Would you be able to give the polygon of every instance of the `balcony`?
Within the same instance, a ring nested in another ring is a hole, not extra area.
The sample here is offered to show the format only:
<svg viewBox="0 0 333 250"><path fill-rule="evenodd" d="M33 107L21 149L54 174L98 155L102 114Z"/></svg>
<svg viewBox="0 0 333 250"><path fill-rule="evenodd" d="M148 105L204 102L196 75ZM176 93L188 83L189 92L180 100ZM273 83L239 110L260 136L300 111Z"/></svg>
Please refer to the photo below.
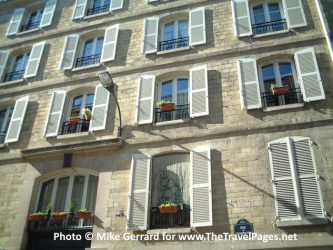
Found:
<svg viewBox="0 0 333 250"><path fill-rule="evenodd" d="M169 121L176 120L180 120L180 119L184 120L189 118L190 110L189 111L190 105L188 104L184 104L186 105L177 105L175 110L169 111L161 111L160 108L156 108L155 111L155 123Z"/></svg>
<svg viewBox="0 0 333 250"><path fill-rule="evenodd" d="M277 106L281 106L291 104L303 103L303 100L300 88L291 88L293 89L289 89L289 92L282 95L273 95L272 92L262 92L261 95L262 100L263 108L267 108Z"/></svg>
<svg viewBox="0 0 333 250"><path fill-rule="evenodd" d="M76 133L85 132L89 131L89 128L90 120L80 119L75 120L77 121L67 121L63 122L61 131L61 135L71 134Z"/></svg>
<svg viewBox="0 0 333 250"><path fill-rule="evenodd" d="M5 74L4 81L5 82L18 80L23 79L23 78L25 71L26 70L19 70L21 71L16 71L10 72Z"/></svg>
<svg viewBox="0 0 333 250"><path fill-rule="evenodd" d="M173 39L159 42L159 51L163 51L167 50L174 49L182 47L186 47L189 46L189 37L182 37L184 38Z"/></svg>
<svg viewBox="0 0 333 250"><path fill-rule="evenodd" d="M110 4L102 6L101 6L89 9L88 8L87 15L88 16L95 15L101 13L108 12L110 7Z"/></svg>
<svg viewBox="0 0 333 250"><path fill-rule="evenodd" d="M189 227L190 225L190 209L188 206L184 205L182 206L178 206L177 208L177 212L175 213L160 213L159 207L151 207L150 212L150 227L151 229L158 228L181 227Z"/></svg>
<svg viewBox="0 0 333 250"><path fill-rule="evenodd" d="M287 24L285 19L280 19L282 20L278 20L269 22L260 23L252 25L253 34L254 36L266 33L279 31L288 29L287 28Z"/></svg>
<svg viewBox="0 0 333 250"><path fill-rule="evenodd" d="M76 69L78 67L88 66L89 65L98 64L100 63L101 55L102 54L95 54L97 55L93 55L85 57L77 58L75 65Z"/></svg>
<svg viewBox="0 0 333 250"><path fill-rule="evenodd" d="M22 25L21 28L21 30L19 31L23 32L25 31L34 29L39 27L40 23L40 19L39 21L26 24L27 25Z"/></svg>

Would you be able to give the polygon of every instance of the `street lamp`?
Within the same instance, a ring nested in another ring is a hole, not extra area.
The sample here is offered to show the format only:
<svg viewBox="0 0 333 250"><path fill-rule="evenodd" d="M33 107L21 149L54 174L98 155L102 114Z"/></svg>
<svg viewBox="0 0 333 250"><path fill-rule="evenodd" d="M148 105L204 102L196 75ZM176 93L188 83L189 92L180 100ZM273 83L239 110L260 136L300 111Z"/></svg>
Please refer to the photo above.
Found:
<svg viewBox="0 0 333 250"><path fill-rule="evenodd" d="M119 121L118 132L117 137L121 137L122 131L122 124L121 113L118 101L115 95L114 90L114 84L113 80L108 71L103 71L98 75L100 82L104 88L110 92L114 98L116 102L117 107L119 116Z"/></svg>

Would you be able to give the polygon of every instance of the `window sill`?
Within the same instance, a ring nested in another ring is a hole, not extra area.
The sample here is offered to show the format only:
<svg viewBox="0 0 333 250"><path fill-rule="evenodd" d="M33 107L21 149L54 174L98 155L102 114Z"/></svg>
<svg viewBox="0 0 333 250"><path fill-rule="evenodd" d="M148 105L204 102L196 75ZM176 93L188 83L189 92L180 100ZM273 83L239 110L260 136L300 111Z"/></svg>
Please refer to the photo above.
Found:
<svg viewBox="0 0 333 250"><path fill-rule="evenodd" d="M152 125L157 127L160 126L172 125L186 123L190 121L189 117L188 119L184 119L176 120L161 122L155 123Z"/></svg>
<svg viewBox="0 0 333 250"><path fill-rule="evenodd" d="M277 221L277 227L286 227L297 226L312 225L327 224L327 219L323 218L320 218L316 219L305 219L301 220L287 221Z"/></svg>
<svg viewBox="0 0 333 250"><path fill-rule="evenodd" d="M84 15L83 20L87 20L100 17L103 16L109 15L111 13L108 11L106 12L100 13L93 15L85 16Z"/></svg>
<svg viewBox="0 0 333 250"><path fill-rule="evenodd" d="M72 72L74 72L88 69L100 67L102 65L99 63L97 64L95 64L84 66L71 69Z"/></svg>
<svg viewBox="0 0 333 250"><path fill-rule="evenodd" d="M35 29L32 29L21 32L16 33L16 37L17 36L23 35L35 32L41 29L37 28L33 28Z"/></svg>
<svg viewBox="0 0 333 250"><path fill-rule="evenodd" d="M90 135L90 132L79 132L81 133L76 133L63 135L59 135L55 138L60 139L71 139L76 138L85 137Z"/></svg>
<svg viewBox="0 0 333 250"><path fill-rule="evenodd" d="M10 85L24 82L24 78L16 80L12 81L4 82L0 83L0 87L6 86Z"/></svg>
<svg viewBox="0 0 333 250"><path fill-rule="evenodd" d="M177 52L181 51L188 50L192 47L190 46L185 46L187 47L183 47L167 50L159 51L158 50L157 55L161 55L171 53Z"/></svg>
<svg viewBox="0 0 333 250"><path fill-rule="evenodd" d="M262 33L264 34L253 35L253 38L258 38L262 37L269 36L277 34L288 33L289 31L289 29L286 29L284 30L272 32Z"/></svg>
<svg viewBox="0 0 333 250"><path fill-rule="evenodd" d="M276 111L281 110L288 109L297 108L304 107L304 103L299 103L295 104L291 104L279 106L264 108L263 109L264 112Z"/></svg>
<svg viewBox="0 0 333 250"><path fill-rule="evenodd" d="M155 229L147 230L147 234L152 234L156 235L156 234L160 235L165 234L190 234L191 232L191 228L165 228L161 229Z"/></svg>

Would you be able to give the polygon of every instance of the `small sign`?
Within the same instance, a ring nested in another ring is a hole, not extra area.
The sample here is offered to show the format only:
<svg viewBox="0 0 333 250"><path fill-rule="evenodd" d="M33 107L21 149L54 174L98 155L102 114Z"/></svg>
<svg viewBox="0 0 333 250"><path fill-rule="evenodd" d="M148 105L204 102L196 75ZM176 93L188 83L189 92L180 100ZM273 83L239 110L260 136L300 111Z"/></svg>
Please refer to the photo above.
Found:
<svg viewBox="0 0 333 250"><path fill-rule="evenodd" d="M253 224L248 221L249 220L243 219L241 219L235 224L234 229L235 234L240 235L251 235L249 234L253 233Z"/></svg>

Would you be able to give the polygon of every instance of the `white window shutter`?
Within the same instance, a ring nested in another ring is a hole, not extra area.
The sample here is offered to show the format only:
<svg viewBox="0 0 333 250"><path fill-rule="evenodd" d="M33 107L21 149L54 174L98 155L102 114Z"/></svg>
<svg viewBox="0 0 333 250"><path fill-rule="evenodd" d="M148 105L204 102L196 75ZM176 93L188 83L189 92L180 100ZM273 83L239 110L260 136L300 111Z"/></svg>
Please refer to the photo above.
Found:
<svg viewBox="0 0 333 250"><path fill-rule="evenodd" d="M9 50L0 50L0 82L2 81L3 77L5 71L9 56Z"/></svg>
<svg viewBox="0 0 333 250"><path fill-rule="evenodd" d="M246 36L251 36L252 34L252 27L249 8L249 4L248 0L232 0L231 3L232 10L232 14L234 26L234 30L235 36L241 37Z"/></svg>
<svg viewBox="0 0 333 250"><path fill-rule="evenodd" d="M314 50L312 47L302 50L295 53L295 59L299 82L303 96L304 101L308 102L312 101L321 100L325 99L325 95L319 70Z"/></svg>
<svg viewBox="0 0 333 250"><path fill-rule="evenodd" d="M5 140L5 143L17 142L19 138L24 119L29 99L29 95L25 97L21 98L16 101L15 105L11 119L7 132Z"/></svg>
<svg viewBox="0 0 333 250"><path fill-rule="evenodd" d="M296 194L297 190L295 187L293 170L291 166L292 160L290 154L290 149L288 143L288 138L281 138L283 139L276 140L268 144L269 150L269 154L271 170L273 187L274 194L275 198L276 214L280 221L287 220L298 219L299 212L297 208L299 206Z"/></svg>
<svg viewBox="0 0 333 250"><path fill-rule="evenodd" d="M61 59L59 67L61 69L71 69L73 66L76 54L76 52L79 40L79 35L67 35L65 39L65 43Z"/></svg>
<svg viewBox="0 0 333 250"><path fill-rule="evenodd" d="M57 3L57 0L48 0L46 3L43 13L43 15L41 19L40 26L41 28L44 27L50 26L52 23L53 18L55 11Z"/></svg>
<svg viewBox="0 0 333 250"><path fill-rule="evenodd" d="M239 59L237 64L238 68L239 87L241 103L241 109L256 109L262 107L261 96L258 77L257 70L256 60L252 59Z"/></svg>
<svg viewBox="0 0 333 250"><path fill-rule="evenodd" d="M146 230L148 222L149 198L150 193L149 190L149 186L151 163L151 157L141 154L136 154L132 156L131 170L130 187L129 191L127 217L128 218L127 225L127 230L137 231L138 230Z"/></svg>
<svg viewBox="0 0 333 250"><path fill-rule="evenodd" d="M91 131L104 130L106 126L106 122L108 110L110 94L108 90L107 90L100 84L98 85L97 85L95 89L94 100L92 111L92 118L91 116L89 131Z"/></svg>
<svg viewBox="0 0 333 250"><path fill-rule="evenodd" d="M213 225L212 212L212 198L211 175L211 163L210 146L206 145L191 150L190 157L190 166L191 170L190 175L190 186L191 208L191 227L198 227L211 226Z"/></svg>
<svg viewBox="0 0 333 250"><path fill-rule="evenodd" d="M148 54L157 52L158 37L158 33L159 19L157 18L145 18L144 21L144 29L142 45L142 53L144 54Z"/></svg>
<svg viewBox="0 0 333 250"><path fill-rule="evenodd" d="M112 0L110 6L110 10L109 8L110 12L111 12L115 10L118 10L123 8L123 0Z"/></svg>
<svg viewBox="0 0 333 250"><path fill-rule="evenodd" d="M37 75L38 70L42 56L44 49L45 45L45 41L44 41L33 45L26 68L24 76L24 78L33 77Z"/></svg>
<svg viewBox="0 0 333 250"><path fill-rule="evenodd" d="M197 117L204 116L209 114L209 109L208 86L207 65L203 65L203 66L196 67L190 70L190 84L189 88L190 92L190 117Z"/></svg>
<svg viewBox="0 0 333 250"><path fill-rule="evenodd" d="M138 84L137 100L136 115L136 121L138 125L143 124L152 123L153 121L154 102L155 84L155 76L149 75L143 75L145 76L140 76Z"/></svg>
<svg viewBox="0 0 333 250"><path fill-rule="evenodd" d="M110 61L115 59L116 48L117 44L118 34L119 26L120 25L116 24L106 29L104 39L102 52L101 57L101 61L104 62Z"/></svg>
<svg viewBox="0 0 333 250"><path fill-rule="evenodd" d="M87 0L76 0L76 1L72 17L73 20L78 19L80 19L84 17L85 15L87 4Z"/></svg>
<svg viewBox="0 0 333 250"><path fill-rule="evenodd" d="M13 35L14 35L19 32L19 31L23 17L25 12L25 8L19 8L14 10L13 14L8 27L6 35L8 36Z"/></svg>
<svg viewBox="0 0 333 250"><path fill-rule="evenodd" d="M205 9L206 8L202 7L190 11L189 14L189 32L190 36L189 39L189 43L190 45L194 45L205 44L206 42L206 35L205 14Z"/></svg>
<svg viewBox="0 0 333 250"><path fill-rule="evenodd" d="M48 114L47 121L45 128L45 137L48 137L57 136L59 131L60 125L62 119L64 106L66 98L66 91L55 91L52 96L51 102Z"/></svg>
<svg viewBox="0 0 333 250"><path fill-rule="evenodd" d="M304 11L301 0L283 0L283 5L284 11L287 21L288 27L290 28L294 28L307 26L307 23Z"/></svg>
<svg viewBox="0 0 333 250"><path fill-rule="evenodd" d="M315 162L310 139L303 137L292 137L291 140L292 144L293 154L295 165L296 174L298 178L299 184L300 203L302 207L303 216L308 219L319 218L325 218L322 198L321 194L319 181L317 177Z"/></svg>

